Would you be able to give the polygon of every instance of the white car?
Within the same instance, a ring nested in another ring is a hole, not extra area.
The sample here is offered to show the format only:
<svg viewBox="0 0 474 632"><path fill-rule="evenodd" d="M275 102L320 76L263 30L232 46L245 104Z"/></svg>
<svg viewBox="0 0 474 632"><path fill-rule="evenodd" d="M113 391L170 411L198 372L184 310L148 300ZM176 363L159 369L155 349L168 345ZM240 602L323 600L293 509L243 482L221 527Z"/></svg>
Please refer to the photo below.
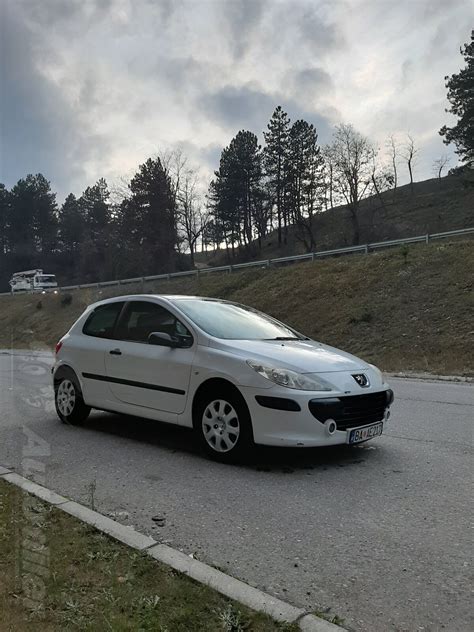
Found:
<svg viewBox="0 0 474 632"><path fill-rule="evenodd" d="M53 369L56 410L63 421L75 424L84 422L92 408L172 423L193 428L202 445L211 456L226 461L236 460L254 444L301 447L359 443L380 435L389 416L394 394L377 368L349 354L312 340L273 318L246 306L218 299L183 296L133 295L109 299L90 305L56 347L56 360Z"/></svg>

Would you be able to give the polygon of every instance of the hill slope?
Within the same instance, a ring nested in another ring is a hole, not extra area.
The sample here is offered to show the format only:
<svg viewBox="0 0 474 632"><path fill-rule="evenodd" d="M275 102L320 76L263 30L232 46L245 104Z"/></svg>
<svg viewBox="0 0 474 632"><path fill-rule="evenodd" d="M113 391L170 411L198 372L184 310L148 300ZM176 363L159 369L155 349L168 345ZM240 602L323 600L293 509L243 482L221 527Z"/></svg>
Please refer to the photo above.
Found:
<svg viewBox="0 0 474 632"><path fill-rule="evenodd" d="M401 249L294 265L279 269L255 269L240 273L204 275L199 279L190 277L151 284L148 292L194 294L226 298L251 305L277 317L317 340L348 350L388 370L418 370L440 373L474 375L474 327L472 317L474 310L473 277L468 273L474 269L474 240L413 246L406 256ZM71 293L72 303L65 305L63 296L32 296L0 297L0 347L51 347L70 326L87 304L113 294L112 288L109 292L88 289ZM114 292L123 293L141 292L140 288L128 286Z"/></svg>
<svg viewBox="0 0 474 632"><path fill-rule="evenodd" d="M433 179L414 183L413 194L409 185L398 187L396 191L388 191L383 193L380 199L374 196L362 201L360 209L360 243L367 243L459 229L474 226L474 186L467 187L459 177L450 176L440 179ZM317 244L316 251L352 245L352 230L349 213L346 206L340 206L316 215L313 224ZM279 245L276 231L271 232L263 241L261 251L255 243L251 253L246 252L236 253L239 261L266 259L303 253L303 244L297 238L294 228L290 226L286 244ZM227 262L227 258L223 250L197 254L196 261L200 263L206 262L212 265L219 265Z"/></svg>

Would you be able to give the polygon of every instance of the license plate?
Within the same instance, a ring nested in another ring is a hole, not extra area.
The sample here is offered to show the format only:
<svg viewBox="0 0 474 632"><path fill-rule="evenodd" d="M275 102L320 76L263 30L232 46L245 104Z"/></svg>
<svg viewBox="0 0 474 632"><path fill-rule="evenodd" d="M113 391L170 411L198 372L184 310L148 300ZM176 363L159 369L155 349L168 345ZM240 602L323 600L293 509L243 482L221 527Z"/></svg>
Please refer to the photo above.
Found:
<svg viewBox="0 0 474 632"><path fill-rule="evenodd" d="M382 434L383 428L383 422L378 423L354 429L349 431L349 435L348 442L350 444L362 442L373 438Z"/></svg>

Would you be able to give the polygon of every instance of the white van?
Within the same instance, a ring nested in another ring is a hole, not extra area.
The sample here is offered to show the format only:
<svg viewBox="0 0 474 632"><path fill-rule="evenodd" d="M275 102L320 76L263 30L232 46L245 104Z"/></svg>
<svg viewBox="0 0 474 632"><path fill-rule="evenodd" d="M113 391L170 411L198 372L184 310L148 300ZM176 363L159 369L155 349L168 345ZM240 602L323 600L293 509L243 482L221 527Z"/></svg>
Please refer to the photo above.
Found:
<svg viewBox="0 0 474 632"><path fill-rule="evenodd" d="M12 293L25 292L35 292L58 291L55 290L58 286L55 275L49 274L44 274L42 269L37 269L14 273L9 283L10 284Z"/></svg>

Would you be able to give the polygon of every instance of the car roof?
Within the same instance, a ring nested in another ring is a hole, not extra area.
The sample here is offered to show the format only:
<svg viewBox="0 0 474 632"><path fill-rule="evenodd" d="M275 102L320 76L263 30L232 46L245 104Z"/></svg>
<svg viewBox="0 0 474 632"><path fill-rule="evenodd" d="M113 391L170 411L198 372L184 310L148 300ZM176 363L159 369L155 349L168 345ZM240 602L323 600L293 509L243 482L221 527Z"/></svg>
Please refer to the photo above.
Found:
<svg viewBox="0 0 474 632"><path fill-rule="evenodd" d="M229 302L222 299L210 297L206 297L191 295L165 294L132 294L130 295L124 295L112 297L93 303L88 307L95 307L115 302L134 300L154 299L155 298L161 299L172 303L176 300L190 299L208 301Z"/></svg>

